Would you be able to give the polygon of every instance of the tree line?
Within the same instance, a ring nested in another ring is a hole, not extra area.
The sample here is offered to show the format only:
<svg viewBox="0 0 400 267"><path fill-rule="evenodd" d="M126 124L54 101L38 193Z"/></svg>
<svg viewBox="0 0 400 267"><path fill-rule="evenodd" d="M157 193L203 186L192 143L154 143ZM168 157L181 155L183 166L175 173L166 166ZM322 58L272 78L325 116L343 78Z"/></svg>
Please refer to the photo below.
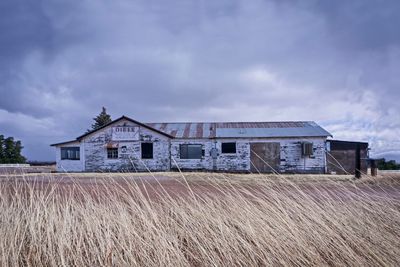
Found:
<svg viewBox="0 0 400 267"><path fill-rule="evenodd" d="M387 162L385 158L378 160L378 169L381 170L400 170L400 164L396 163L396 161L394 160L390 160L388 161Z"/></svg>
<svg viewBox="0 0 400 267"><path fill-rule="evenodd" d="M0 164L15 163L23 163L27 162L25 157L21 155L21 152L23 147L20 140L16 140L15 141L13 137L9 137L5 138L4 135L0 135Z"/></svg>

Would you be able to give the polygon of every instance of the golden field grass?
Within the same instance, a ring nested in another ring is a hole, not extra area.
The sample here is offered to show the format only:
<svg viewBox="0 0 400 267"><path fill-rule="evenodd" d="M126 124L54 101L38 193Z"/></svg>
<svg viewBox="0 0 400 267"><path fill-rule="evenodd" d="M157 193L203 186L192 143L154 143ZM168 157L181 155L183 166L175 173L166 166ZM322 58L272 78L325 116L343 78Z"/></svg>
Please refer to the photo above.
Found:
<svg viewBox="0 0 400 267"><path fill-rule="evenodd" d="M400 262L400 177L390 175L353 180L351 176L307 175L276 175L205 173L102 174L82 174L4 175L0 177L0 266L398 266Z"/></svg>

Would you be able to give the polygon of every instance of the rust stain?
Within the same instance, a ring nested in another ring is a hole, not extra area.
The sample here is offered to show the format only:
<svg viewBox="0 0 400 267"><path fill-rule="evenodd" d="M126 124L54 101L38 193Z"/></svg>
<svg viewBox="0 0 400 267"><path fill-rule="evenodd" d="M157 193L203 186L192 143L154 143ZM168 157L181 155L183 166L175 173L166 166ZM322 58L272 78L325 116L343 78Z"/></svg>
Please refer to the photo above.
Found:
<svg viewBox="0 0 400 267"><path fill-rule="evenodd" d="M174 137L176 137L177 133L177 130L172 130L174 131L171 131L170 135Z"/></svg>
<svg viewBox="0 0 400 267"><path fill-rule="evenodd" d="M186 123L185 128L183 134L183 138L189 138L190 136L190 131L191 123Z"/></svg>
<svg viewBox="0 0 400 267"><path fill-rule="evenodd" d="M210 123L210 131L209 138L215 138L216 136L216 131L217 123Z"/></svg>
<svg viewBox="0 0 400 267"><path fill-rule="evenodd" d="M196 136L198 138L202 138L203 136L203 123L197 123Z"/></svg>

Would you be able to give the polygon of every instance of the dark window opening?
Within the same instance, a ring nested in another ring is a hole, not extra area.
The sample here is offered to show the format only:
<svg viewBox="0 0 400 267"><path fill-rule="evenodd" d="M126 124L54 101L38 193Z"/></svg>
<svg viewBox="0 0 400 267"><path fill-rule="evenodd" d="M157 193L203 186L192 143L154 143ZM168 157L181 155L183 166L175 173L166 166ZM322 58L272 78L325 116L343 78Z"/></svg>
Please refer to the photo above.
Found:
<svg viewBox="0 0 400 267"><path fill-rule="evenodd" d="M80 148L78 147L62 147L61 150L61 160L80 160Z"/></svg>
<svg viewBox="0 0 400 267"><path fill-rule="evenodd" d="M110 159L118 159L118 148L107 148L107 158Z"/></svg>
<svg viewBox="0 0 400 267"><path fill-rule="evenodd" d="M204 151L202 148L202 145L198 144L181 144L180 147L180 158L183 159L201 159L203 155Z"/></svg>
<svg viewBox="0 0 400 267"><path fill-rule="evenodd" d="M153 143L141 143L141 151L142 159L152 159L153 157Z"/></svg>
<svg viewBox="0 0 400 267"><path fill-rule="evenodd" d="M228 143L222 143L221 150L222 153L236 153L236 143L234 142L230 142Z"/></svg>
<svg viewBox="0 0 400 267"><path fill-rule="evenodd" d="M313 154L313 143L309 142L303 142L302 145L302 156L312 156Z"/></svg>

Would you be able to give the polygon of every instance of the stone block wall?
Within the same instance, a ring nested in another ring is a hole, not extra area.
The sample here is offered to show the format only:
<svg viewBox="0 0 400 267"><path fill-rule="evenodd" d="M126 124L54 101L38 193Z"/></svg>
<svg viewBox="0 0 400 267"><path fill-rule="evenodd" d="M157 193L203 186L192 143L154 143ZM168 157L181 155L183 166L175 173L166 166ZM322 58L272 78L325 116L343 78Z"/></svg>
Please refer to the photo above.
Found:
<svg viewBox="0 0 400 267"><path fill-rule="evenodd" d="M168 137L167 137L143 127L140 127L139 132L139 141L129 141L114 142L118 143L118 159L107 159L107 143L114 143L111 139L112 133L111 126L103 130L88 136L83 140L86 158L85 163L85 171L145 171L149 170L154 171L162 171L169 170L170 166L169 147L170 143ZM153 142L153 159L141 159L141 142ZM112 126L121 126L125 124L127 126L138 126L130 122L121 121L120 123ZM126 146L126 152L122 154L122 147Z"/></svg>

